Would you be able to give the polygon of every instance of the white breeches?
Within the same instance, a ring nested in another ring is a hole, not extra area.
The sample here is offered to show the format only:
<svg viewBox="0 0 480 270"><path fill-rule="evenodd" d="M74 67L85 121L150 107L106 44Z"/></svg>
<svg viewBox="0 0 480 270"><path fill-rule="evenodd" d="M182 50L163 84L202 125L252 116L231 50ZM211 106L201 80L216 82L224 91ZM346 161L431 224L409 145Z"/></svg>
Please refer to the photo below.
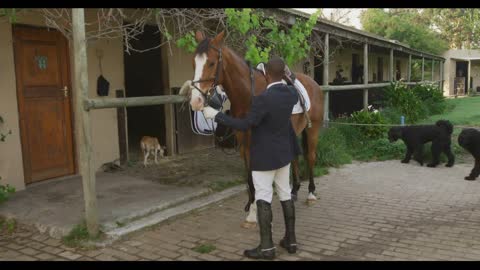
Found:
<svg viewBox="0 0 480 270"><path fill-rule="evenodd" d="M272 202L273 193L273 189L272 185L275 184L276 191L279 197L280 201L285 201L291 199L290 174L290 162L289 164L281 168L275 170L267 171L252 171L253 182L255 189L255 200L263 200L270 203Z"/></svg>

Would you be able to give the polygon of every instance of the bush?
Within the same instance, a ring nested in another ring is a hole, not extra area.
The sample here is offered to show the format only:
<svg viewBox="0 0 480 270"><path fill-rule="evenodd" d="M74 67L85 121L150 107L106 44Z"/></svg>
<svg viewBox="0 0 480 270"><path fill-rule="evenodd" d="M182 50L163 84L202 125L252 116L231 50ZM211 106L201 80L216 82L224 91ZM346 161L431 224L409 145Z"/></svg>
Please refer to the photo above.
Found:
<svg viewBox="0 0 480 270"><path fill-rule="evenodd" d="M433 115L440 114L446 111L447 106L443 94L441 90L438 86L431 84L424 84L420 85L417 85L411 89L417 97L423 102L425 109L426 107L429 115Z"/></svg>
<svg viewBox="0 0 480 270"><path fill-rule="evenodd" d="M0 185L0 204L4 202L9 198L10 194L14 193L15 192L15 188L7 184L8 185ZM1 181L1 176L0 179Z"/></svg>
<svg viewBox="0 0 480 270"><path fill-rule="evenodd" d="M383 116L377 111L369 111L364 110L355 112L350 116L351 123L362 124L386 124L387 122ZM365 137L369 139L377 139L383 137L384 133L387 131L387 127L383 126L355 126L363 135Z"/></svg>
<svg viewBox="0 0 480 270"><path fill-rule="evenodd" d="M1 185L0 183L0 204L4 202L9 198L10 194L14 193L15 192L15 188L7 184L8 185ZM11 131L10 131L6 134L2 134L4 133L0 132L0 142L4 142L6 137L10 134L11 134ZM4 122L3 118L0 115L0 124L3 124ZM2 179L0 176L0 180Z"/></svg>
<svg viewBox="0 0 480 270"><path fill-rule="evenodd" d="M385 103L386 107L392 107L405 116L405 123L415 123L419 120L424 118L428 116L428 112L426 108L422 106L422 102L417 96L414 92L409 89L408 90L408 86L400 82L391 83L391 85L385 89Z"/></svg>
<svg viewBox="0 0 480 270"><path fill-rule="evenodd" d="M392 159L397 159L403 157L405 150L405 145L401 142L390 143L387 138L381 138L376 140L364 141L362 144L362 146L354 149L352 154L354 159L364 161L372 161L370 160L380 161Z"/></svg>
<svg viewBox="0 0 480 270"><path fill-rule="evenodd" d="M316 164L321 167L337 167L341 165L350 163L352 161L351 157L348 153L348 149L346 140L342 133L339 129L333 127L323 131L320 135L318 142L316 151L317 155L317 159Z"/></svg>

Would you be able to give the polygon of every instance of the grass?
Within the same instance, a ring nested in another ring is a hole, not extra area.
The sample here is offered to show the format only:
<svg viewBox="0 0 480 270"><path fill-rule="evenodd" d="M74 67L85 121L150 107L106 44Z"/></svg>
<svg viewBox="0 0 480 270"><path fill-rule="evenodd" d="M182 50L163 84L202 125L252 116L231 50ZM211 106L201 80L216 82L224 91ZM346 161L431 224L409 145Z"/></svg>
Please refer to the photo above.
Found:
<svg viewBox="0 0 480 270"><path fill-rule="evenodd" d="M5 231L10 234L14 232L17 226L17 223L15 219L8 219L0 218L0 231L6 230Z"/></svg>
<svg viewBox="0 0 480 270"><path fill-rule="evenodd" d="M207 253L209 253L215 250L217 248L214 245L210 244L202 244L193 248L192 249L193 251L204 254Z"/></svg>
<svg viewBox="0 0 480 270"><path fill-rule="evenodd" d="M317 150L317 158L315 172L315 176L320 176L328 173L328 167L338 167L344 164L350 164L352 160L365 161L382 161L403 158L405 153L405 146L401 140L394 143L388 141L386 132L382 138L376 139L369 139L364 137L357 127L345 125L336 125L332 124L328 129L322 131L320 135ZM441 119L449 119L454 125L475 126L480 127L480 96L472 97L452 99L447 99L446 104L447 110L442 114L431 116L419 122L418 124L431 124ZM459 127L454 129L452 140L452 151L456 157L456 161L462 161L464 155L469 154L457 144L457 138L462 129ZM397 122L400 114L393 110L387 110L386 117L392 122ZM427 143L424 147L424 160L427 162L432 159L430 148L432 143ZM300 160L301 172L303 172L305 164L303 160ZM446 157L441 155L440 161L446 162Z"/></svg>
<svg viewBox="0 0 480 270"><path fill-rule="evenodd" d="M88 230L85 222L81 222L83 223L77 225L71 230L69 234L63 237L62 240L63 244L64 244L69 247L82 247L82 244L90 240L96 240L100 239L101 233L99 233L99 235L95 237L91 237L88 232Z"/></svg>
<svg viewBox="0 0 480 270"><path fill-rule="evenodd" d="M213 191L217 192L222 191L229 188L242 184L246 183L245 182L244 178L240 179L238 179L231 181L216 181L209 184L208 187Z"/></svg>

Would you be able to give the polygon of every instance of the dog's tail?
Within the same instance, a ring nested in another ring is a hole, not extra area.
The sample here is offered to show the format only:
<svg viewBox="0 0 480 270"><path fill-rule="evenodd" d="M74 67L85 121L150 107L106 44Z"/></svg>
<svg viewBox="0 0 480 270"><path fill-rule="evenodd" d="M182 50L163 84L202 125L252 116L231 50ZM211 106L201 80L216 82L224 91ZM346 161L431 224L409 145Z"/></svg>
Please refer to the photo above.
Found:
<svg viewBox="0 0 480 270"><path fill-rule="evenodd" d="M450 121L446 120L439 120L436 122L436 126L440 127L445 129L450 136L453 132L453 126Z"/></svg>

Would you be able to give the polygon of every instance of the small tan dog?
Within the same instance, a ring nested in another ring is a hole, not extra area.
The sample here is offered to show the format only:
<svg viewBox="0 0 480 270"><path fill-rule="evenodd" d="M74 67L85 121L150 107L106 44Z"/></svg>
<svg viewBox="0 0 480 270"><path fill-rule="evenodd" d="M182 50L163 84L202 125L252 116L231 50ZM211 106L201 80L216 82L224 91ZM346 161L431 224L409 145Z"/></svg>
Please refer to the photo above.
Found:
<svg viewBox="0 0 480 270"><path fill-rule="evenodd" d="M152 151L155 158L155 163L158 164L157 154L158 156L159 154L161 159L164 155L166 147L160 145L159 141L156 137L144 136L143 136L140 143L141 145L141 149L143 153L144 159L144 167L146 167L148 163L148 158L149 156Z"/></svg>

